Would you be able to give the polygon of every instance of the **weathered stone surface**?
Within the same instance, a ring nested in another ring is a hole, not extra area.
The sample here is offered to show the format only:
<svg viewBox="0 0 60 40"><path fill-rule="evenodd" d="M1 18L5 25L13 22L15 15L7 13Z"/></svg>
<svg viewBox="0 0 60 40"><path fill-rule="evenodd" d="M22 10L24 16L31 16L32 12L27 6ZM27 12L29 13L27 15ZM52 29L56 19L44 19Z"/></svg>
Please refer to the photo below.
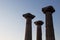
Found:
<svg viewBox="0 0 60 40"><path fill-rule="evenodd" d="M34 22L37 27L37 39L35 40L42 40L42 32L41 27L43 24L43 22L39 20L40 21L36 21Z"/></svg>
<svg viewBox="0 0 60 40"><path fill-rule="evenodd" d="M50 12L51 13L55 12L55 10L52 6L49 6L42 8L42 10L46 15L46 12Z"/></svg>
<svg viewBox="0 0 60 40"><path fill-rule="evenodd" d="M35 16L30 13L25 13L27 14L23 14L23 17L31 19L33 19Z"/></svg>
<svg viewBox="0 0 60 40"><path fill-rule="evenodd" d="M27 18L26 19L26 29L25 36L25 40L32 40L32 20L35 16L29 13L25 13L27 14L23 14L23 17Z"/></svg>
<svg viewBox="0 0 60 40"><path fill-rule="evenodd" d="M55 12L54 8L52 6L49 6L42 8L42 10L44 13L46 17L46 40L55 40L54 30L53 26L53 22L52 13Z"/></svg>

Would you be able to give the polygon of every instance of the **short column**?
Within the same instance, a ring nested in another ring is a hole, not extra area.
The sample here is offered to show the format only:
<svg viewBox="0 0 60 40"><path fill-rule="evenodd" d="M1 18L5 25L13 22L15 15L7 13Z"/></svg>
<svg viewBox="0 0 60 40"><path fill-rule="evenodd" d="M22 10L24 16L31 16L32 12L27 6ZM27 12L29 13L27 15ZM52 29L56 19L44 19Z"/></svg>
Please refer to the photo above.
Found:
<svg viewBox="0 0 60 40"><path fill-rule="evenodd" d="M37 27L37 40L42 40L42 32L41 27L43 23L42 21L37 21L35 22L34 22Z"/></svg>

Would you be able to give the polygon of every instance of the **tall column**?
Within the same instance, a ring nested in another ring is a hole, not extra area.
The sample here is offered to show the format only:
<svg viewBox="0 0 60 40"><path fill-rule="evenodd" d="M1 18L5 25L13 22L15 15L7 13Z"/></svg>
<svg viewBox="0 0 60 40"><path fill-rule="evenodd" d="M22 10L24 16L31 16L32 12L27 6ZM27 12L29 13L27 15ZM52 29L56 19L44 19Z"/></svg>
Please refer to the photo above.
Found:
<svg viewBox="0 0 60 40"><path fill-rule="evenodd" d="M35 16L29 13L25 13L27 14L23 14L23 18L24 16L26 20L26 29L25 36L25 40L32 40L32 20Z"/></svg>
<svg viewBox="0 0 60 40"><path fill-rule="evenodd" d="M42 40L42 32L41 27L43 23L42 21L35 21L37 22L33 22L37 25L37 40Z"/></svg>
<svg viewBox="0 0 60 40"><path fill-rule="evenodd" d="M54 8L52 6L49 6L42 8L42 10L44 13L46 17L46 40L55 40L54 30L53 26L53 22L52 13L55 12Z"/></svg>

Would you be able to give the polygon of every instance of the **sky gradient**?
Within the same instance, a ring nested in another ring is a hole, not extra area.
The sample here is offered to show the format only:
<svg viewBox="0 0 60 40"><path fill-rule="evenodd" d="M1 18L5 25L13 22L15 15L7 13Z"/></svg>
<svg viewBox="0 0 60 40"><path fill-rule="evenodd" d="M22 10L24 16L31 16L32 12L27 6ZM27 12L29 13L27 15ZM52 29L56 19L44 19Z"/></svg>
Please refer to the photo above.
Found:
<svg viewBox="0 0 60 40"><path fill-rule="evenodd" d="M42 11L42 8L47 6L51 5L55 8L55 12L53 14L53 21L54 25L55 37L56 40L60 40L60 26L59 28L60 24L60 13L59 15L60 11L60 0L0 0L0 40L24 40L25 34L25 28L26 24L25 26L26 20L22 15L26 13L30 13L36 16L32 21L32 36L33 36L32 40L36 40L36 25L33 23L38 20L42 20L44 23L42 26L42 31L43 35L42 33L43 37L42 35L43 40L45 40L45 15Z"/></svg>

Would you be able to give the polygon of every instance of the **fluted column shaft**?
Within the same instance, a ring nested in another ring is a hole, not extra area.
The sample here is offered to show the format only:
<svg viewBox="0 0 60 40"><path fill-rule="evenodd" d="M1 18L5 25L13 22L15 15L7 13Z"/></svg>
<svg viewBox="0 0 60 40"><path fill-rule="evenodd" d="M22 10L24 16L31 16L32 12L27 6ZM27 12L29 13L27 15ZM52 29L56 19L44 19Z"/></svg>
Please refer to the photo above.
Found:
<svg viewBox="0 0 60 40"><path fill-rule="evenodd" d="M37 28L37 40L42 40L42 34L41 25L38 25Z"/></svg>
<svg viewBox="0 0 60 40"><path fill-rule="evenodd" d="M26 29L25 36L25 40L32 40L32 20L35 16L29 13L27 13L22 16L25 17L26 21Z"/></svg>
<svg viewBox="0 0 60 40"><path fill-rule="evenodd" d="M55 40L54 32L53 23L52 14L49 12L47 12L46 15L46 40Z"/></svg>
<svg viewBox="0 0 60 40"><path fill-rule="evenodd" d="M42 31L41 27L43 23L43 22L39 20L40 21L33 22L36 24L37 28L37 39L35 40L42 40Z"/></svg>
<svg viewBox="0 0 60 40"><path fill-rule="evenodd" d="M54 30L53 25L53 20L52 15L54 11L55 13L55 9L51 6L47 6L47 7L42 8L42 10L44 13L46 17L46 40L55 40Z"/></svg>
<svg viewBox="0 0 60 40"><path fill-rule="evenodd" d="M26 31L25 36L25 40L32 40L32 25L31 27L32 23L31 25L32 21L32 20L28 18L26 20Z"/></svg>

